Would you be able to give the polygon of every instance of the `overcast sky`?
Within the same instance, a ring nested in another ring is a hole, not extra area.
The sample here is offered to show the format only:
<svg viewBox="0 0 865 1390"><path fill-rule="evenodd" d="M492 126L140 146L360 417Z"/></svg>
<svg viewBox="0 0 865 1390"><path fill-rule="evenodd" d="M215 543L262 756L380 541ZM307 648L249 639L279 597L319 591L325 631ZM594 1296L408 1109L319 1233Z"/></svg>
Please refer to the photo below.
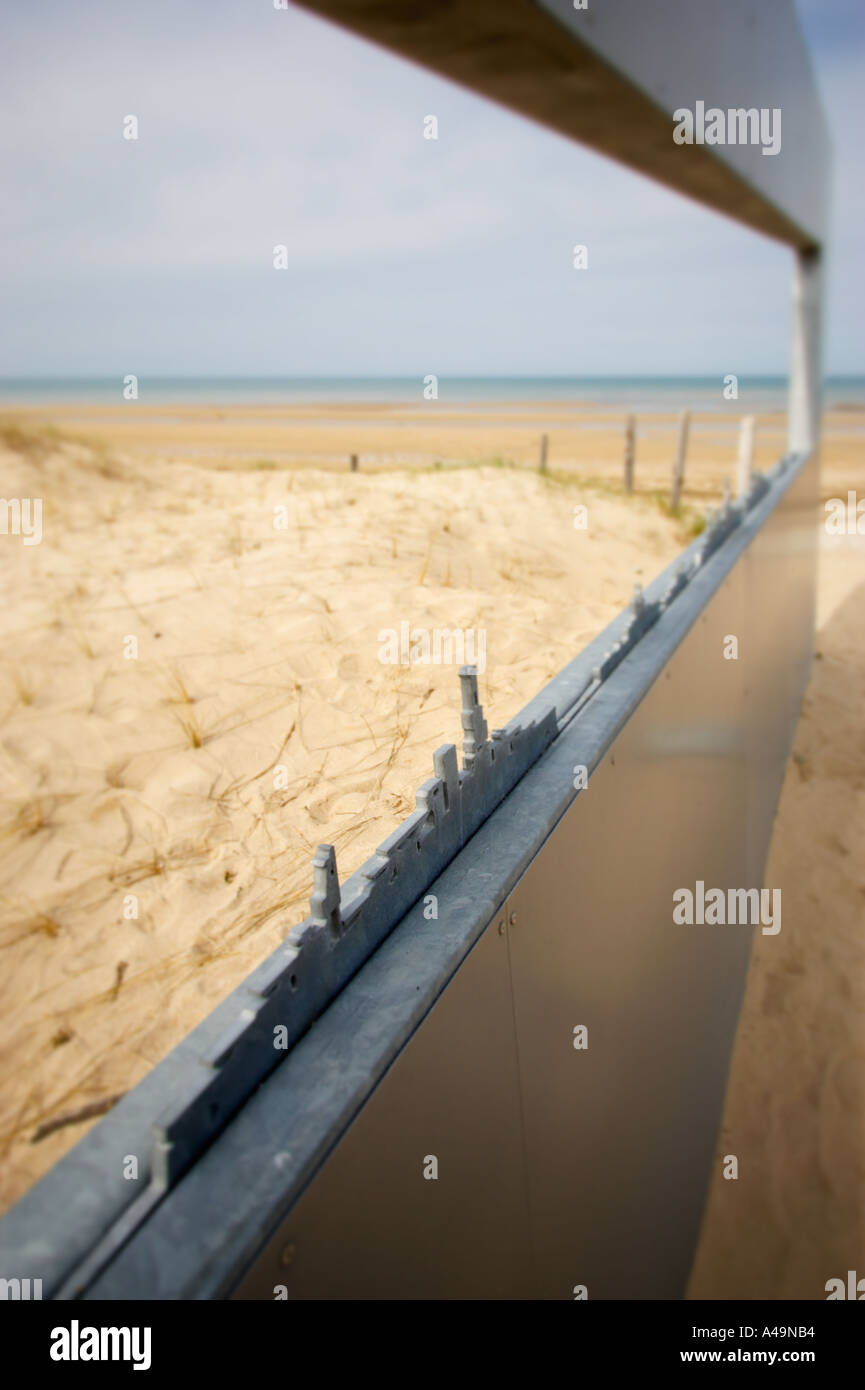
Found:
<svg viewBox="0 0 865 1390"><path fill-rule="evenodd" d="M0 54L0 155L3 193L0 232L0 375L302 375L786 373L791 253L594 154L295 9L274 11L271 0L43 0L38 4L4 2ZM798 0L835 142L835 188L826 365L833 374L865 372L862 241L865 224L865 3L861 0ZM575 275L569 252L577 240L590 248L590 272ZM289 246L289 270L273 270L272 247ZM122 139L123 117L138 115L140 139ZM438 116L439 140L422 139L424 115Z"/></svg>

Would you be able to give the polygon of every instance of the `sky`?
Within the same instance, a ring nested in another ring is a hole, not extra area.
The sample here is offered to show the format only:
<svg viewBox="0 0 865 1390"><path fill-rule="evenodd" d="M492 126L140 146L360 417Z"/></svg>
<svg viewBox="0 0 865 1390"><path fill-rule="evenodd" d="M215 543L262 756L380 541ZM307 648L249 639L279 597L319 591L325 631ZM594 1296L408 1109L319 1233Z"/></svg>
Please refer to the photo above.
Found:
<svg viewBox="0 0 865 1390"><path fill-rule="evenodd" d="M298 9L274 10L272 0L87 0L20 5L0 0L0 174L0 376L113 375L241 376L783 374L787 369L791 256L786 248ZM825 362L828 374L865 373L862 230L865 225L865 3L861 0L796 0L835 142ZM589 271L574 273L571 248L579 241L589 248ZM139 120L138 141L122 139L124 116ZM439 140L423 139L424 116L437 116ZM275 245L288 247L288 269L273 269Z"/></svg>

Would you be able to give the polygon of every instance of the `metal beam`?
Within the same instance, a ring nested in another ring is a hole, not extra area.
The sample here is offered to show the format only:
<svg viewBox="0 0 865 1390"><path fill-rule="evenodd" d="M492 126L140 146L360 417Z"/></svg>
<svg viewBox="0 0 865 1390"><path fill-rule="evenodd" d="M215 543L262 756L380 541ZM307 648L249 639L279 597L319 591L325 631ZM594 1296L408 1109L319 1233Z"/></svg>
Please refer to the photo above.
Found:
<svg viewBox="0 0 865 1390"><path fill-rule="evenodd" d="M587 9L575 9L572 0L465 0L429 4L424 0L296 0L297 4L638 171L758 231L807 251L823 241L829 147L826 124L792 0L728 0L722 5L692 0L589 0ZM697 101L722 110L780 110L781 145L777 154L764 154L761 143L678 144L673 141L674 110L695 109Z"/></svg>

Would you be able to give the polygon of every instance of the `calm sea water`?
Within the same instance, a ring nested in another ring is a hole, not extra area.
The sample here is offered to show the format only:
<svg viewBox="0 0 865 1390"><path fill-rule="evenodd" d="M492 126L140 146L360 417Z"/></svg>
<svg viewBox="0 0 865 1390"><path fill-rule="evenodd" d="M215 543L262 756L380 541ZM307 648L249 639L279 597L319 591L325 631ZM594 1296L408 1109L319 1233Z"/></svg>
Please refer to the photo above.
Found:
<svg viewBox="0 0 865 1390"><path fill-rule="evenodd" d="M502 405L548 401L566 404L592 403L602 407L629 408L639 412L724 409L723 376L713 377L439 377L438 402L467 408L482 401ZM412 405L424 402L421 377L341 378L189 378L139 377L139 401L156 404L261 404L388 403ZM118 377L0 379L0 403L34 404L57 403L105 404L122 403L122 381ZM769 376L755 377L740 376L738 401L730 403L734 410L750 409L759 412L786 409L786 378ZM850 405L865 407L865 376L827 377L824 396L827 407Z"/></svg>

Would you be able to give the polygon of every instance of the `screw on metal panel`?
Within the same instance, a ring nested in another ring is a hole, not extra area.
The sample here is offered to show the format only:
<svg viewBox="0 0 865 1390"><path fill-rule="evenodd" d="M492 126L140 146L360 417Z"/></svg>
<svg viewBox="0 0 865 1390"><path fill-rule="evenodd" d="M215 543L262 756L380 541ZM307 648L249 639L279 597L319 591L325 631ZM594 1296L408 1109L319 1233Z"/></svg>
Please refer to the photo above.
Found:
<svg viewBox="0 0 865 1390"><path fill-rule="evenodd" d="M505 924L503 920L498 923L498 934L503 937L505 930Z"/></svg>
<svg viewBox="0 0 865 1390"><path fill-rule="evenodd" d="M509 922L511 926L516 925L517 920L517 916L516 912L511 912L509 918Z"/></svg>
<svg viewBox="0 0 865 1390"><path fill-rule="evenodd" d="M297 1249L293 1243L288 1243L283 1249L280 1256L280 1262L283 1267L289 1267L293 1261Z"/></svg>

